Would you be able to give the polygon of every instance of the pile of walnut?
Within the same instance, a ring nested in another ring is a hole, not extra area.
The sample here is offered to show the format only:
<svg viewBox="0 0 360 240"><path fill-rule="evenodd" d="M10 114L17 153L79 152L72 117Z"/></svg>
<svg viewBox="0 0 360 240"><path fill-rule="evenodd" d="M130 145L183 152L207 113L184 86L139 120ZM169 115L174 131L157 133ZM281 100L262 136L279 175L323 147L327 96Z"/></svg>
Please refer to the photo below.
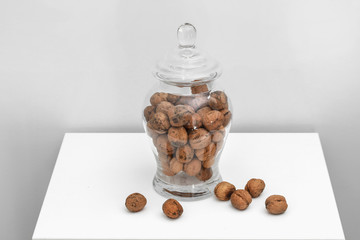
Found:
<svg viewBox="0 0 360 240"><path fill-rule="evenodd" d="M226 201L230 200L233 207L240 210L245 210L249 206L252 201L252 198L257 198L263 191L265 187L265 182L262 180L253 178L248 181L244 189L240 189L236 190L236 187L232 184L224 181L218 184L214 189L214 193L217 198L222 201ZM288 206L285 197L278 195L273 195L268 197L265 202L265 206L268 212L275 215L284 213L287 209Z"/></svg>
<svg viewBox="0 0 360 240"><path fill-rule="evenodd" d="M191 176L196 176L200 181L205 181L211 178L212 174L211 168L215 161L215 157L222 147L224 138L226 133L225 127L229 124L232 115L228 108L228 100L226 94L220 91L209 92L206 85L199 85L191 88L193 95L189 96L182 96L161 92L157 92L152 95L150 99L151 105L144 108L144 117L147 123L147 133L153 140L154 145L157 150L163 173L168 176L173 176L182 171Z"/></svg>

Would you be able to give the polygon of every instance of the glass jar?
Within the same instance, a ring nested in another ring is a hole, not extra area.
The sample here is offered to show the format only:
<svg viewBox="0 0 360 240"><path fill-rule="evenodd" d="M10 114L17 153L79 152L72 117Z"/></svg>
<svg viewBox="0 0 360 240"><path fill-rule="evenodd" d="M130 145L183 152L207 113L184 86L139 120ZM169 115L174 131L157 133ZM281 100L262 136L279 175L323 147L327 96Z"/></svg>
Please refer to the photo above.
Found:
<svg viewBox="0 0 360 240"><path fill-rule="evenodd" d="M221 70L217 61L207 57L195 47L196 30L193 25L186 23L179 27L177 32L178 40L178 47L157 64L152 74L159 80L155 88L149 94L145 101L143 120L145 131L149 137L154 155L157 162L157 171L153 181L154 189L161 195L182 200L194 200L201 199L211 196L215 186L222 180L218 167L220 157L228 133L230 129L232 114L231 104L223 89L218 87L215 82L221 75Z"/></svg>

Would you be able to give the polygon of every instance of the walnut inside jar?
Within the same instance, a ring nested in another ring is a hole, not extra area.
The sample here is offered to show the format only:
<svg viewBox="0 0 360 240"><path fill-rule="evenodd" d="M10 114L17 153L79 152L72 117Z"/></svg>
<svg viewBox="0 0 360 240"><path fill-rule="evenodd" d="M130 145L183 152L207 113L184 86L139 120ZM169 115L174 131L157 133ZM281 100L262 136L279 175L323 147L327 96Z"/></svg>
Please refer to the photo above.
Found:
<svg viewBox="0 0 360 240"><path fill-rule="evenodd" d="M213 109L209 108L211 107L205 106L207 107L199 108L201 109L197 110L197 114L199 114L202 119L204 118L204 114L205 114Z"/></svg>
<svg viewBox="0 0 360 240"><path fill-rule="evenodd" d="M179 160L178 162L176 158L173 158L170 162L170 170L175 174L176 174L183 170L183 163L180 163Z"/></svg>
<svg viewBox="0 0 360 240"><path fill-rule="evenodd" d="M209 180L212 176L213 173L211 168L202 168L198 174L195 176L201 181L205 181Z"/></svg>
<svg viewBox="0 0 360 240"><path fill-rule="evenodd" d="M167 101L167 98L168 94L163 92L157 92L153 94L150 99L150 103L154 106L157 106L160 102L164 101Z"/></svg>
<svg viewBox="0 0 360 240"><path fill-rule="evenodd" d="M206 159L208 160L203 161L202 166L205 168L211 168L214 164L216 159L215 158L215 157L211 158Z"/></svg>
<svg viewBox="0 0 360 240"><path fill-rule="evenodd" d="M170 109L169 108L168 115L170 120L170 124L175 127L180 127L185 125L188 123L191 116L195 111L194 110L191 106L185 105L178 105L174 107Z"/></svg>
<svg viewBox="0 0 360 240"><path fill-rule="evenodd" d="M221 110L228 107L227 97L225 93L222 91L215 91L210 94L209 106L213 109L216 110Z"/></svg>
<svg viewBox="0 0 360 240"><path fill-rule="evenodd" d="M149 121L155 113L155 108L157 107L153 106L147 106L144 110L144 116L147 122L148 121Z"/></svg>
<svg viewBox="0 0 360 240"><path fill-rule="evenodd" d="M162 112L167 115L168 115L168 110L173 107L175 106L169 102L165 101L163 101L159 103L156 108L156 113L161 112Z"/></svg>
<svg viewBox="0 0 360 240"><path fill-rule="evenodd" d="M216 145L214 143L210 143L209 145L202 149L199 149L195 150L195 154L200 161L205 161L210 160L210 159L215 157L216 151Z"/></svg>
<svg viewBox="0 0 360 240"><path fill-rule="evenodd" d="M169 156L174 154L174 148L169 141L167 136L165 135L161 135L157 138L156 142L156 146L159 153L160 152L164 154L169 155Z"/></svg>
<svg viewBox="0 0 360 240"><path fill-rule="evenodd" d="M200 172L201 168L201 161L195 158L193 160L188 163L184 164L184 170L187 175L191 176L195 176Z"/></svg>
<svg viewBox="0 0 360 240"><path fill-rule="evenodd" d="M170 127L170 123L167 115L161 112L157 112L159 113L155 113L153 117L151 118L149 122L152 129L156 131L159 134L167 133L166 132Z"/></svg>
<svg viewBox="0 0 360 240"><path fill-rule="evenodd" d="M211 142L211 137L210 133L206 130L202 128L197 129L193 130L189 133L189 140L190 146L194 149L200 149L204 148L210 144Z"/></svg>
<svg viewBox="0 0 360 240"><path fill-rule="evenodd" d="M177 147L176 154L176 158L179 162L183 163L187 163L191 161L193 158L194 154L194 150L187 144L178 148Z"/></svg>
<svg viewBox="0 0 360 240"><path fill-rule="evenodd" d="M232 115L232 114L229 109L224 109L220 111L224 116L223 125L225 128L229 123L231 119Z"/></svg>
<svg viewBox="0 0 360 240"><path fill-rule="evenodd" d="M211 132L212 136L212 141L217 143L222 141L224 139L226 132L225 133L225 129L222 125L219 129L219 130Z"/></svg>
<svg viewBox="0 0 360 240"><path fill-rule="evenodd" d="M224 116L221 112L216 110L213 110L208 112L203 115L203 124L207 130L211 131L219 129L222 125L224 120Z"/></svg>
<svg viewBox="0 0 360 240"><path fill-rule="evenodd" d="M186 129L183 127L171 127L168 131L168 139L173 146L178 147L182 146L186 144L188 140L188 135Z"/></svg>
<svg viewBox="0 0 360 240"><path fill-rule="evenodd" d="M188 122L184 127L187 129L196 129L201 127L202 125L202 119L200 115L196 113L192 114L189 118L189 121Z"/></svg>

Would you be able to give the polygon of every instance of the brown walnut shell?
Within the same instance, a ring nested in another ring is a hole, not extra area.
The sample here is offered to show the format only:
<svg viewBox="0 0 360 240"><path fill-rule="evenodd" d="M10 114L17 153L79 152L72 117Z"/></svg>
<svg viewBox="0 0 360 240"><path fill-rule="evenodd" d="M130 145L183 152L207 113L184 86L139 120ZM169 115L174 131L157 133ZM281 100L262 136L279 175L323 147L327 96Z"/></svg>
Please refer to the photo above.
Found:
<svg viewBox="0 0 360 240"><path fill-rule="evenodd" d="M191 116L194 112L193 108L191 106L185 105L178 105L174 107L170 109L169 108L168 115L170 120L170 124L175 127L180 127L186 125L189 121Z"/></svg>
<svg viewBox="0 0 360 240"><path fill-rule="evenodd" d="M161 164L162 172L167 176L174 176L175 174L170 168L170 162L162 162Z"/></svg>
<svg viewBox="0 0 360 240"><path fill-rule="evenodd" d="M168 111L169 109L174 107L174 105L169 102L165 101L163 101L159 103L156 108L156 113L161 112L166 113L164 114L168 115Z"/></svg>
<svg viewBox="0 0 360 240"><path fill-rule="evenodd" d="M175 159L177 158L173 158L170 162L170 170L175 174L176 174L183 170L183 163L180 163L180 162Z"/></svg>
<svg viewBox="0 0 360 240"><path fill-rule="evenodd" d="M216 145L214 143L210 143L208 146L202 149L199 149L195 150L195 154L199 160L204 161L211 160L209 159L215 158L216 150Z"/></svg>
<svg viewBox="0 0 360 240"><path fill-rule="evenodd" d="M170 127L170 123L167 115L161 112L156 112L152 118L151 118L149 122L152 129L156 130L160 135L162 132L166 132Z"/></svg>
<svg viewBox="0 0 360 240"><path fill-rule="evenodd" d="M217 198L222 201L228 201L233 193L236 189L234 185L228 182L225 181L218 183L214 190L214 193Z"/></svg>
<svg viewBox="0 0 360 240"><path fill-rule="evenodd" d="M200 115L196 113L193 114L189 117L189 121L188 122L184 127L187 129L192 129L190 130L200 128L202 125L202 119Z"/></svg>
<svg viewBox="0 0 360 240"><path fill-rule="evenodd" d="M225 93L222 91L215 91L210 94L209 106L213 109L216 110L221 110L228 107L227 97Z"/></svg>
<svg viewBox="0 0 360 240"><path fill-rule="evenodd" d="M205 106L207 107L199 108L201 109L197 110L196 114L197 113L201 116L202 120L204 118L204 114L205 114L213 109L209 108L211 107Z"/></svg>
<svg viewBox="0 0 360 240"><path fill-rule="evenodd" d="M148 121L149 121L155 113L155 106L147 106L144 110L144 116L147 122Z"/></svg>
<svg viewBox="0 0 360 240"><path fill-rule="evenodd" d="M130 195L126 198L126 200L125 205L127 209L131 212L138 212L142 210L145 206L147 202L146 198L141 194L139 193L134 193Z"/></svg>
<svg viewBox="0 0 360 240"><path fill-rule="evenodd" d="M201 128L193 130L189 134L189 140L190 146L194 149L200 149L204 148L210 144L211 142L211 137L210 133L206 130L202 128Z"/></svg>
<svg viewBox="0 0 360 240"><path fill-rule="evenodd" d="M229 123L231 119L232 115L232 114L229 109L224 109L220 111L224 116L223 125L225 128Z"/></svg>
<svg viewBox="0 0 360 240"><path fill-rule="evenodd" d="M215 156L214 158L210 158L204 161L203 162L202 164L204 168L209 168L213 166L215 162L216 158L215 160Z"/></svg>
<svg viewBox="0 0 360 240"><path fill-rule="evenodd" d="M159 103L163 101L167 101L167 98L168 94L166 93L161 92L157 92L153 94L150 99L150 103L154 106L158 105Z"/></svg>
<svg viewBox="0 0 360 240"><path fill-rule="evenodd" d="M201 168L201 161L197 160L199 159L194 158L193 160L188 163L184 164L184 170L186 174L190 176L194 176L198 174L200 172Z"/></svg>
<svg viewBox="0 0 360 240"><path fill-rule="evenodd" d="M226 132L224 127L222 125L219 129L219 130L211 132L212 136L212 141L217 143L222 141L224 139Z"/></svg>
<svg viewBox="0 0 360 240"><path fill-rule="evenodd" d="M158 151L161 153L165 154L169 156L174 154L175 150L175 149L171 144L168 139L166 135L161 135L157 138L156 142L156 146Z"/></svg>
<svg viewBox="0 0 360 240"><path fill-rule="evenodd" d="M183 146L187 143L188 139L188 135L186 129L183 127L171 127L168 131L168 139L173 146L178 147Z"/></svg>
<svg viewBox="0 0 360 240"><path fill-rule="evenodd" d="M287 210L288 206L287 202L285 198L286 197L284 197L280 195L272 195L266 199L265 204L267 211L272 214L276 215L284 213Z"/></svg>
<svg viewBox="0 0 360 240"><path fill-rule="evenodd" d="M162 209L165 215L170 218L173 219L179 218L182 214L183 212L183 208L182 206L177 200L173 199L169 199L165 201L162 207Z"/></svg>
<svg viewBox="0 0 360 240"><path fill-rule="evenodd" d="M216 110L213 110L208 112L203 115L203 124L206 129L210 131L216 130L220 128L222 126L224 119L224 115L220 112Z"/></svg>
<svg viewBox="0 0 360 240"><path fill-rule="evenodd" d="M201 181L206 181L210 179L212 177L213 173L212 169L210 168L202 168L198 174L195 176Z"/></svg>
<svg viewBox="0 0 360 240"><path fill-rule="evenodd" d="M194 154L194 150L187 144L178 148L177 147L176 154L176 158L179 162L183 163L187 163L191 161L193 158Z"/></svg>
<svg viewBox="0 0 360 240"><path fill-rule="evenodd" d="M245 187L245 190L249 192L252 197L255 198L259 196L263 191L265 187L265 182L261 179L257 179L253 178L248 181Z"/></svg>
<svg viewBox="0 0 360 240"><path fill-rule="evenodd" d="M251 196L247 191L242 189L237 189L231 196L231 203L233 207L240 210L244 210L249 206L252 201L252 197Z"/></svg>

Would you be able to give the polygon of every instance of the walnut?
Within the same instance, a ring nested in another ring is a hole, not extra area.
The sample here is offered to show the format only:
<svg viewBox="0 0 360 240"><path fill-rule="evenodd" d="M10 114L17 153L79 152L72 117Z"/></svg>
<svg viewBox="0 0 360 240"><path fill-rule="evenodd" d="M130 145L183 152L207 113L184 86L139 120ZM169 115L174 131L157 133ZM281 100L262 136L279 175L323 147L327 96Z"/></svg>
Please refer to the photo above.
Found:
<svg viewBox="0 0 360 240"><path fill-rule="evenodd" d="M180 96L178 95L171 94L169 93L167 97L167 99L170 103L175 104L180 98Z"/></svg>
<svg viewBox="0 0 360 240"><path fill-rule="evenodd" d="M198 174L195 176L201 181L205 181L209 180L212 176L213 173L211 168L202 168Z"/></svg>
<svg viewBox="0 0 360 240"><path fill-rule="evenodd" d="M168 111L169 109L174 107L174 105L169 102L165 101L163 101L159 103L156 108L156 113L161 112L166 113L164 114L168 115Z"/></svg>
<svg viewBox="0 0 360 240"><path fill-rule="evenodd" d="M228 201L233 193L236 189L234 185L228 182L225 181L218 183L214 190L214 193L217 198L222 201Z"/></svg>
<svg viewBox="0 0 360 240"><path fill-rule="evenodd" d="M177 158L173 158L170 162L170 170L175 174L176 174L183 170L183 163L180 163L180 162L175 159Z"/></svg>
<svg viewBox="0 0 360 240"><path fill-rule="evenodd" d="M182 214L183 212L183 208L182 206L177 200L173 199L169 199L165 201L162 207L162 209L165 215L170 218L173 219L179 218Z"/></svg>
<svg viewBox="0 0 360 240"><path fill-rule="evenodd" d="M176 158L179 162L183 163L187 163L191 161L193 158L194 154L194 150L187 144L178 148L177 147L176 154Z"/></svg>
<svg viewBox="0 0 360 240"><path fill-rule="evenodd" d="M158 133L161 134L166 133L166 132L170 127L170 123L167 115L161 112L157 112L159 113L155 113L153 117L150 119L149 124L150 122L150 127Z"/></svg>
<svg viewBox="0 0 360 240"><path fill-rule="evenodd" d="M227 98L226 94L222 91L215 91L210 94L210 98L209 103L210 107L215 110L221 110L228 107Z"/></svg>
<svg viewBox="0 0 360 240"><path fill-rule="evenodd" d="M162 162L161 165L162 172L167 176L174 176L175 174L170 168L170 162Z"/></svg>
<svg viewBox="0 0 360 240"><path fill-rule="evenodd" d="M214 143L210 143L208 146L202 149L199 149L195 150L195 154L200 161L206 161L212 159L210 158L215 158L216 150L216 145Z"/></svg>
<svg viewBox="0 0 360 240"><path fill-rule="evenodd" d="M206 84L201 84L203 85L192 86L191 89L192 94L196 94L201 93L208 92L209 90Z"/></svg>
<svg viewBox="0 0 360 240"><path fill-rule="evenodd" d="M224 115L220 112L216 110L213 110L208 112L203 115L203 124L206 129L210 131L219 129L222 125L224 120Z"/></svg>
<svg viewBox="0 0 360 240"><path fill-rule="evenodd" d="M192 114L189 118L188 122L184 127L187 129L196 129L201 127L202 125L202 119L200 115L196 113Z"/></svg>
<svg viewBox="0 0 360 240"><path fill-rule="evenodd" d="M204 161L203 162L202 164L204 168L209 168L213 166L215 162L215 156L214 158L210 158Z"/></svg>
<svg viewBox="0 0 360 240"><path fill-rule="evenodd" d="M212 132L211 131L212 137L212 141L217 143L222 141L224 139L226 132L224 127L222 125L219 129L219 130Z"/></svg>
<svg viewBox="0 0 360 240"><path fill-rule="evenodd" d="M155 106L147 106L144 110L144 116L147 122L148 121L149 121L155 113Z"/></svg>
<svg viewBox="0 0 360 240"><path fill-rule="evenodd" d="M130 195L126 198L126 200L125 205L127 209L131 212L138 212L142 210L145 206L147 202L146 198L141 194L139 193L134 193Z"/></svg>
<svg viewBox="0 0 360 240"><path fill-rule="evenodd" d="M223 126L226 127L229 123L231 119L232 115L232 114L229 109L224 109L220 111L224 116Z"/></svg>
<svg viewBox="0 0 360 240"><path fill-rule="evenodd" d="M170 109L169 108L168 115L170 120L170 124L175 127L179 127L183 126L189 122L191 116L194 112L193 108L191 106L185 105L178 105L174 107Z"/></svg>
<svg viewBox="0 0 360 240"><path fill-rule="evenodd" d="M204 148L210 144L211 142L211 137L210 133L206 130L202 128L201 128L193 130L189 134L189 140L190 146L194 149L200 149Z"/></svg>
<svg viewBox="0 0 360 240"><path fill-rule="evenodd" d="M154 106L158 105L159 103L163 101L167 101L167 98L168 94L166 93L161 92L157 92L153 94L150 99L150 103Z"/></svg>
<svg viewBox="0 0 360 240"><path fill-rule="evenodd" d="M251 195L245 190L241 189L237 189L231 196L231 203L233 207L240 210L244 210L249 206L252 201Z"/></svg>
<svg viewBox="0 0 360 240"><path fill-rule="evenodd" d="M201 161L197 160L199 159L194 158L193 160L188 163L184 164L184 170L186 174L190 176L194 176L198 174L200 172L201 168Z"/></svg>
<svg viewBox="0 0 360 240"><path fill-rule="evenodd" d="M259 196L263 191L265 187L265 184L263 180L261 179L257 179L253 178L248 181L245 187L245 190L249 192L252 197L255 198Z"/></svg>
<svg viewBox="0 0 360 240"><path fill-rule="evenodd" d="M286 201L285 197L284 197L280 195L272 195L266 199L265 204L267 211L272 214L276 215L284 213L287 209L288 205Z"/></svg>
<svg viewBox="0 0 360 240"><path fill-rule="evenodd" d="M197 113L201 116L202 120L204 118L204 114L212 110L210 107L206 106L207 107L200 108L198 111L197 109Z"/></svg>
<svg viewBox="0 0 360 240"><path fill-rule="evenodd" d="M175 150L174 148L168 140L168 139L166 135L161 135L157 138L156 143L156 147L159 153L161 153L165 154L169 156L174 154Z"/></svg>
<svg viewBox="0 0 360 240"><path fill-rule="evenodd" d="M188 135L186 129L183 127L171 127L168 131L168 139L173 146L178 147L183 146L187 143L188 139Z"/></svg>

